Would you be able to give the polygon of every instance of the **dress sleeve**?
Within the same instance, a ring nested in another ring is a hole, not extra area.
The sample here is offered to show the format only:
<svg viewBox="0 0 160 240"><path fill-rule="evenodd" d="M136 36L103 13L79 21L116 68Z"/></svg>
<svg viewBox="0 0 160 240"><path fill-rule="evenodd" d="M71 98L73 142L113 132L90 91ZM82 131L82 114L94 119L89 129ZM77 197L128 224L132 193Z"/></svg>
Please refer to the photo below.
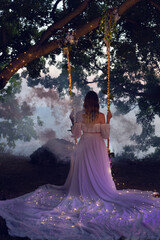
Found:
<svg viewBox="0 0 160 240"><path fill-rule="evenodd" d="M110 134L110 125L106 123L104 124L99 125L101 126L100 129L101 127L100 132L101 130L101 135L104 139L108 139Z"/></svg>
<svg viewBox="0 0 160 240"><path fill-rule="evenodd" d="M79 123L75 123L72 128L72 133L74 138L80 138L81 134L81 123L77 122Z"/></svg>

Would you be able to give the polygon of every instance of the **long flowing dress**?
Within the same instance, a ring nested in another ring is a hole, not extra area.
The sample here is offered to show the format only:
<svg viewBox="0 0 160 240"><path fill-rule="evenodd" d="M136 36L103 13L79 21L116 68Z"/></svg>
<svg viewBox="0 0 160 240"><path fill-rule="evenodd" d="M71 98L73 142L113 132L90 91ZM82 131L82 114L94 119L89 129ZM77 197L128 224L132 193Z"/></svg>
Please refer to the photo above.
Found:
<svg viewBox="0 0 160 240"><path fill-rule="evenodd" d="M153 192L143 192L136 190L125 190L117 191L112 178L108 156L104 138L108 138L109 134L109 125L97 123L92 126L86 126L82 121L78 121L73 127L72 131L74 136L80 139L74 151L71 162L71 168L67 179L64 186L58 187L49 184L40 187L33 192L11 200L0 201L0 215L5 219L9 230L9 234L13 236L26 237L33 240L118 240L122 236L129 240L160 240L160 203L159 199L153 197Z"/></svg>

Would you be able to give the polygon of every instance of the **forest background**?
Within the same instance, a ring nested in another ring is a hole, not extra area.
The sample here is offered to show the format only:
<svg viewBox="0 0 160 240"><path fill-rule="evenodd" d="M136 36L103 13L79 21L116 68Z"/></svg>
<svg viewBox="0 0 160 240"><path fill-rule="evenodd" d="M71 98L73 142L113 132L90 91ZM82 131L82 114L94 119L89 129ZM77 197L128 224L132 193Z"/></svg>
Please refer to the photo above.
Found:
<svg viewBox="0 0 160 240"><path fill-rule="evenodd" d="M28 155L50 138L63 138L73 142L69 131L70 127L69 115L72 109L70 102L67 63L66 57L63 53L63 48L67 45L69 49L72 74L72 84L75 95L75 106L82 105L83 99L88 90L93 89L99 94L102 111L106 114L107 109L106 105L107 101L107 65L106 48L104 38L104 33L99 27L102 17L109 13L114 13L116 24L111 44L111 73L110 77L111 109L113 113L113 118L111 124L111 147L118 157L127 157L131 159L144 158L160 159L160 133L159 129L160 103L160 50L159 46L160 34L160 5L158 0L152 1L148 0L140 1L136 0L116 1L91 0L81 1L39 0L19 1L9 0L5 1L1 0L0 15L0 86L1 90L0 101L0 135L1 139L0 148L1 152L10 151L22 155ZM73 43L65 42L68 36L74 36Z"/></svg>

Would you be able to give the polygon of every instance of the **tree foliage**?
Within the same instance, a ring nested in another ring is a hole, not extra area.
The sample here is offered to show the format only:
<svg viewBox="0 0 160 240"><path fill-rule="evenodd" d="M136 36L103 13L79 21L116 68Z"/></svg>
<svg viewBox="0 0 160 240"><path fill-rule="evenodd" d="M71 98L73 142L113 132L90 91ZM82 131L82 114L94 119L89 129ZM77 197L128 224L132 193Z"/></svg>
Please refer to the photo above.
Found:
<svg viewBox="0 0 160 240"><path fill-rule="evenodd" d="M92 82L96 82L101 89L100 96L102 103L106 102L106 95L102 92L105 92L107 87L107 64L105 48L104 36L103 32L98 31L98 23L104 13L117 7L118 12L121 17L117 24L117 33L111 46L111 93L112 101L116 106L118 111L125 114L136 107L138 108L137 119L137 123L142 125L142 132L140 136L135 135L132 137L137 143L137 147L144 151L150 146L154 145L158 148L154 141L154 128L153 124L155 115L160 116L160 64L159 66L160 52L159 44L160 38L160 5L158 0L146 0L142 1L138 0L106 0L98 0L78 1L66 0L64 9L62 6L62 1L58 0L20 0L16 1L8 0L2 0L0 12L0 35L2 36L0 40L0 66L1 70L15 58L20 58L21 62L17 59L17 65L12 66L8 65L10 71L15 71L16 66L26 66L26 71L25 75L28 80L28 86L35 86L40 83L46 88L50 88L55 87L61 94L65 93L68 86L66 79L67 75L66 58L61 62L56 62L56 55L62 54L62 49L65 44L65 38L68 32L73 32L78 42L70 46L70 60L72 68L72 75L73 85L77 87L84 95L88 88L88 82L87 77L93 74L96 75ZM46 59L50 65L54 65L63 71L58 78L51 78L46 67ZM86 3L85 7L76 15L67 22L71 13L75 13L81 4ZM25 54L32 54L31 60L25 59ZM45 72L45 77L41 77L41 72ZM32 57L37 54L36 58Z"/></svg>
<svg viewBox="0 0 160 240"><path fill-rule="evenodd" d="M16 75L10 79L9 86L2 91L1 90L0 101L0 152L4 151L8 148L14 148L16 145L15 141L17 140L21 140L25 142L30 141L32 137L33 138L37 139L37 135L36 132L34 128L34 122L31 116L32 116L33 112L33 108L26 102L24 101L20 103L19 102L16 96L17 93L20 93L21 89L21 79L17 73Z"/></svg>

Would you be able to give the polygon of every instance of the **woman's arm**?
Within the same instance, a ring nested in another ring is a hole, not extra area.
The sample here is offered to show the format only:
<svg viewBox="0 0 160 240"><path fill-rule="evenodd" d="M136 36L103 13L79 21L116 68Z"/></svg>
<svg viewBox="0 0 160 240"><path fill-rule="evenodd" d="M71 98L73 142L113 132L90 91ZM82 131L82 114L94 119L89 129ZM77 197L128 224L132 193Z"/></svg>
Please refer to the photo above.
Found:
<svg viewBox="0 0 160 240"><path fill-rule="evenodd" d="M109 125L110 122L111 117L112 119L112 115L110 111L110 109L107 114L107 122Z"/></svg>
<svg viewBox="0 0 160 240"><path fill-rule="evenodd" d="M76 139L81 137L81 123L74 123L73 127L72 125L72 130L71 130L74 138L76 138Z"/></svg>

